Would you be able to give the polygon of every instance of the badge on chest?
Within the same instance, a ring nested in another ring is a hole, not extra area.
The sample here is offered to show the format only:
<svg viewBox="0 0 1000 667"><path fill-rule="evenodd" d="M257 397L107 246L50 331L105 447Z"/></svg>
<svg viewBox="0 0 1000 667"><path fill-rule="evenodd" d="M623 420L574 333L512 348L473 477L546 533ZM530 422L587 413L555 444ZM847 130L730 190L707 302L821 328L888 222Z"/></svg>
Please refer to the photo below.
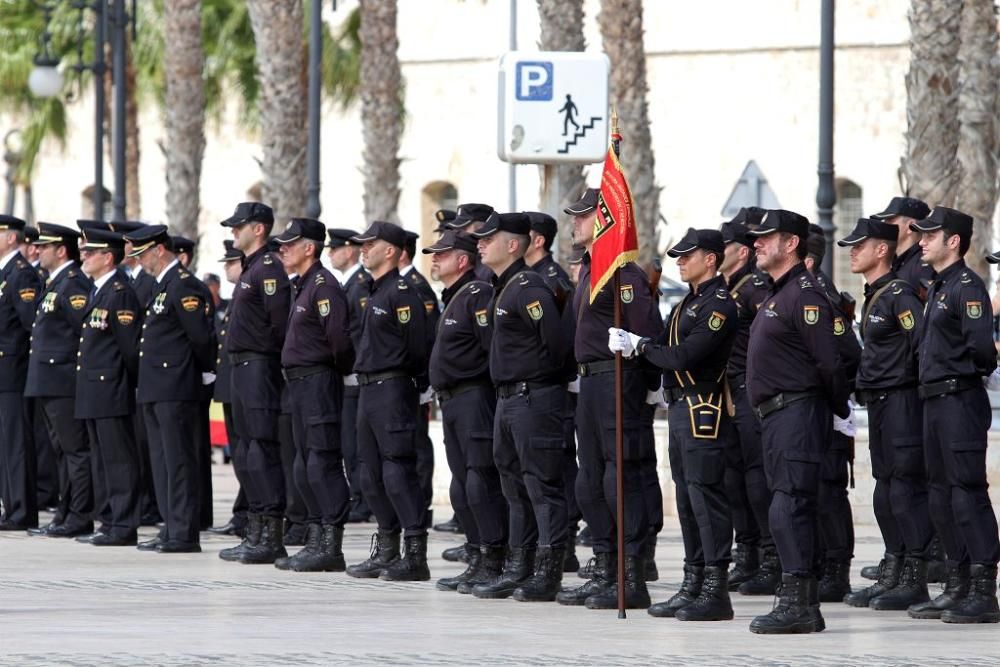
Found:
<svg viewBox="0 0 1000 667"><path fill-rule="evenodd" d="M162 315L166 310L165 302L167 296L166 292L162 292L156 296L156 297L151 308L154 313L158 315Z"/></svg>

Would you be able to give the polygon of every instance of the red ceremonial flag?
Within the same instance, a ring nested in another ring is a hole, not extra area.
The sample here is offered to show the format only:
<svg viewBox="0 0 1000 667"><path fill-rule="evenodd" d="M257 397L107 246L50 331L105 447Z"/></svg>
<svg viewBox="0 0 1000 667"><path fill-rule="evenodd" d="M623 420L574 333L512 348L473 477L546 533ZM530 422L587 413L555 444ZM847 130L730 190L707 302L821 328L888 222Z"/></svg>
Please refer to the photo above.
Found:
<svg viewBox="0 0 1000 667"><path fill-rule="evenodd" d="M594 239L591 250L591 279L590 300L591 304L603 286L612 279L617 269L638 258L638 243L632 196L624 172L613 147L609 147L604 164L595 222ZM612 146L617 145L618 134L613 134Z"/></svg>

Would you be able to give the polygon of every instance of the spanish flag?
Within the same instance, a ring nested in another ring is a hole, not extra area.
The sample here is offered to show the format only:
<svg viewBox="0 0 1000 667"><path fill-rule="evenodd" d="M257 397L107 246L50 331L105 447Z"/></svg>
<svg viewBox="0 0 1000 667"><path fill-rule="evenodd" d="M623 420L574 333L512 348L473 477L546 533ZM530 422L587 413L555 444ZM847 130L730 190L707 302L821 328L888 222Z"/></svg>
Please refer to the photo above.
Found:
<svg viewBox="0 0 1000 667"><path fill-rule="evenodd" d="M638 258L638 243L632 196L621 164L615 150L621 138L613 129L612 140L604 164L595 220L594 240L591 250L591 278L590 301L592 303L604 285L613 278L615 271Z"/></svg>

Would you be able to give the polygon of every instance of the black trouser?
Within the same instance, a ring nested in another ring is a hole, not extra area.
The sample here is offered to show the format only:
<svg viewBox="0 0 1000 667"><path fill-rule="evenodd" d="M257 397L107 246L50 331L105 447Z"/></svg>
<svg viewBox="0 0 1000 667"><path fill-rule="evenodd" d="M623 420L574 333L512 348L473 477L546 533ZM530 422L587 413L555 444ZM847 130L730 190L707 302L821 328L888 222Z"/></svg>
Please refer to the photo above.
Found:
<svg viewBox="0 0 1000 667"><path fill-rule="evenodd" d="M467 542L474 545L497 546L507 544L507 506L501 486L500 476L493 459L493 429L495 417L496 395L493 386L484 385L441 401L442 422L446 455L452 477L449 491L452 507L464 528Z"/></svg>
<svg viewBox="0 0 1000 667"><path fill-rule="evenodd" d="M230 449L230 457L238 484L238 491L232 509L232 523L241 529L246 525L247 521L248 502L242 484L241 475L245 475L245 469L239 471L234 454L237 444L236 432L233 424L231 403L223 403L224 422Z"/></svg>
<svg viewBox="0 0 1000 667"><path fill-rule="evenodd" d="M668 412L669 439L668 450L672 478L675 484L676 503L685 551L685 564L726 567L730 561L733 532L729 504L725 486L726 456L726 441L731 433L729 419L723 409L716 439L695 438L692 429L690 409L686 398L670 404Z"/></svg>
<svg viewBox="0 0 1000 667"><path fill-rule="evenodd" d="M295 471L296 447L291 409L286 400L288 393L287 387L283 392L283 409L278 418L278 432L280 447L282 473L284 478L285 500L285 507L284 516L290 525L305 524L309 511L305 500L295 480Z"/></svg>
<svg viewBox="0 0 1000 667"><path fill-rule="evenodd" d="M91 448L85 422L74 418L75 399L71 397L45 397L39 398L51 441L60 450L64 475L60 490L59 514L64 525L75 527L90 523L95 511L101 514L105 508L96 504L92 476Z"/></svg>
<svg viewBox="0 0 1000 667"><path fill-rule="evenodd" d="M429 426L431 407L430 403L419 405L417 415L416 469L426 508L430 508L433 498L434 447L429 435Z"/></svg>
<svg viewBox="0 0 1000 667"><path fill-rule="evenodd" d="M987 434L992 416L987 391L980 386L959 392L925 399L923 425L925 458L929 482L929 507L931 519L944 544L949 562L958 563L965 562L995 566L1000 558L997 520L990 501L986 469Z"/></svg>
<svg viewBox="0 0 1000 667"><path fill-rule="evenodd" d="M346 474L350 489L352 500L352 508L364 512L368 512L368 506L364 499L358 473L357 413L360 389L358 385L344 387L344 396L341 414L341 440Z"/></svg>
<svg viewBox="0 0 1000 667"><path fill-rule="evenodd" d="M734 452L726 471L726 486L729 495L737 543L757 544L763 548L773 546L768 517L771 500L771 494L765 477L761 437L761 426L748 401L745 384L732 388L731 395L735 410L733 421L733 431L736 447L731 443L727 450ZM741 508L740 503L746 503Z"/></svg>
<svg viewBox="0 0 1000 667"><path fill-rule="evenodd" d="M21 392L0 392L0 459L4 476L3 491L3 520L10 523L27 527L38 527L37 495L35 478L37 461L33 441L28 435L29 422L26 403Z"/></svg>
<svg viewBox="0 0 1000 667"><path fill-rule="evenodd" d="M128 538L135 537L140 521L139 463L132 415L86 420L86 428L91 446L92 455L104 484L102 503L108 510L108 516L103 526L112 537Z"/></svg>
<svg viewBox="0 0 1000 667"><path fill-rule="evenodd" d="M928 507L928 495L923 447L923 406L915 388L887 390L882 396L867 402L872 473L876 481L873 499L873 509L887 552L899 557L908 556L924 559L933 534Z"/></svg>
<svg viewBox="0 0 1000 667"><path fill-rule="evenodd" d="M820 550L818 563L826 560L852 560L854 553L854 538L853 517L848 495L850 461L854 444L852 439L839 432L833 431L830 443L823 455L820 471L820 482L817 499L818 519L818 533Z"/></svg>
<svg viewBox="0 0 1000 667"><path fill-rule="evenodd" d="M348 518L350 494L344 472L340 438L340 422L342 405L343 381L339 374L330 370L287 381L296 453L294 467L296 485L307 508L306 522L343 527Z"/></svg>
<svg viewBox="0 0 1000 667"><path fill-rule="evenodd" d="M149 453L149 444L144 414L141 408L136 410L134 417L134 427L139 457L140 480L139 481L141 514L143 518L150 519L162 518L158 507Z"/></svg>
<svg viewBox="0 0 1000 667"><path fill-rule="evenodd" d="M793 403L764 417L761 423L765 473L773 495L769 513L769 524L784 572L801 577L812 577L818 540L817 525L817 501L823 455L832 432L832 413L823 397L811 397Z"/></svg>
<svg viewBox="0 0 1000 667"><path fill-rule="evenodd" d="M663 503L663 497L659 479L654 426L654 422L657 405L648 403L643 406L641 414L642 423L641 438L641 467L642 489L646 510L649 529L647 542L654 546L659 533L662 529L664 524Z"/></svg>
<svg viewBox="0 0 1000 667"><path fill-rule="evenodd" d="M49 436L40 400L36 398L27 399L29 404L28 411L31 422L29 436L33 438L36 455L36 461L38 506L42 508L56 506L57 510L52 522L58 524L62 522L63 518L58 511L59 499L59 492L62 486L61 479L61 452L57 451Z"/></svg>
<svg viewBox="0 0 1000 667"><path fill-rule="evenodd" d="M614 372L581 377L577 411L577 428L579 441L580 467L577 479L577 501L591 530L594 553L609 553L616 550L617 479L615 385ZM649 536L649 521L642 469L644 449L643 444L643 411L647 391L645 375L637 369L626 369L623 374L623 487L625 495L625 541L626 555L639 556Z"/></svg>
<svg viewBox="0 0 1000 667"><path fill-rule="evenodd" d="M563 417L563 434L565 442L564 456L565 456L563 477L566 496L567 515L570 528L575 531L582 517L582 513L576 499L576 481L579 470L577 459L576 432L576 410L578 399L578 392L567 392L566 408Z"/></svg>
<svg viewBox="0 0 1000 667"><path fill-rule="evenodd" d="M359 465L358 469L364 494L381 530L396 533L402 528L406 537L426 535L425 516L427 507L417 471L417 428L419 395L412 379L408 377L396 377L361 387L357 422Z"/></svg>
<svg viewBox="0 0 1000 667"><path fill-rule="evenodd" d="M196 544L199 540L200 511L199 504L199 486L197 466L198 424L198 400L186 401L164 401L142 405L145 416L150 449L150 458L159 509L164 520L164 527L160 534L165 540Z"/></svg>
<svg viewBox="0 0 1000 667"><path fill-rule="evenodd" d="M231 376L233 418L245 463L246 477L244 485L251 512L271 516L284 516L286 504L285 479L282 466L281 447L279 439L279 418L281 410L281 384L280 365L276 358L250 360L233 364ZM237 457L234 450L234 462Z"/></svg>
<svg viewBox="0 0 1000 667"><path fill-rule="evenodd" d="M539 546L561 548L565 546L568 526L563 474L565 463L562 423L566 389L563 384L532 389L527 393L498 399L494 425L494 460L499 471L502 490L509 507L509 544L513 547Z"/></svg>
<svg viewBox="0 0 1000 667"><path fill-rule="evenodd" d="M205 530L213 524L212 452L210 414L211 398L199 401L198 426L197 464L198 476L200 529Z"/></svg>

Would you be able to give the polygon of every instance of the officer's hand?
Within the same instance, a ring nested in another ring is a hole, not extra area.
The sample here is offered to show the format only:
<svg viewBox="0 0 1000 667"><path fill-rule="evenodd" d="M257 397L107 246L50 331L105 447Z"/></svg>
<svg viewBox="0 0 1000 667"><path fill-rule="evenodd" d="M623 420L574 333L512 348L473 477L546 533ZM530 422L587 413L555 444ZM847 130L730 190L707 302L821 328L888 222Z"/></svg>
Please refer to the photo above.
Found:
<svg viewBox="0 0 1000 667"><path fill-rule="evenodd" d="M578 375L573 381L567 383L567 392L578 394L580 389L580 379Z"/></svg>
<svg viewBox="0 0 1000 667"><path fill-rule="evenodd" d="M202 385L208 385L214 383L216 380L216 374L211 372L201 373L202 381Z"/></svg>
<svg viewBox="0 0 1000 667"><path fill-rule="evenodd" d="M419 398L420 405L429 403L433 401L435 393L433 388L430 387L422 393Z"/></svg>
<svg viewBox="0 0 1000 667"><path fill-rule="evenodd" d="M841 418L833 414L833 429L843 434L848 437L855 437L856 433L855 416L853 403L848 401L849 416L845 418Z"/></svg>
<svg viewBox="0 0 1000 667"><path fill-rule="evenodd" d="M662 387L652 391L647 391L646 400L646 404L653 405L661 405L665 407L666 405Z"/></svg>
<svg viewBox="0 0 1000 667"><path fill-rule="evenodd" d="M344 386L359 386L358 378L357 374L352 374L344 377Z"/></svg>
<svg viewBox="0 0 1000 667"><path fill-rule="evenodd" d="M988 376L984 380L985 387L989 390L995 391L1000 390L1000 368L997 368Z"/></svg>
<svg viewBox="0 0 1000 667"><path fill-rule="evenodd" d="M608 346L610 351L615 352L621 352L624 357L628 358L633 356L636 350L636 346L641 339L641 337L630 332L612 327L609 330L609 339Z"/></svg>

